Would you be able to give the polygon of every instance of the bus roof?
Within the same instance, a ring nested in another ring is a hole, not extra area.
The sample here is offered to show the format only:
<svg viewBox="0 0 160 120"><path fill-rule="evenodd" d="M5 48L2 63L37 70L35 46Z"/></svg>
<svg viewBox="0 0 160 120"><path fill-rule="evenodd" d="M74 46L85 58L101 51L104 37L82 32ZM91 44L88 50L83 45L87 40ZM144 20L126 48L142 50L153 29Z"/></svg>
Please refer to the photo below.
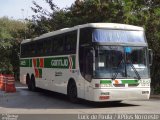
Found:
<svg viewBox="0 0 160 120"><path fill-rule="evenodd" d="M133 30L142 31L144 30L143 27L139 27L137 26L124 24L112 23L89 23L87 24L79 25L69 28L65 28L58 30L43 34L38 37L31 39L26 39L22 41L22 45L23 43L27 43L29 42L38 40L49 37L60 34L67 32L68 32L79 29L84 28L90 27L93 28L103 28L110 29L125 30Z"/></svg>

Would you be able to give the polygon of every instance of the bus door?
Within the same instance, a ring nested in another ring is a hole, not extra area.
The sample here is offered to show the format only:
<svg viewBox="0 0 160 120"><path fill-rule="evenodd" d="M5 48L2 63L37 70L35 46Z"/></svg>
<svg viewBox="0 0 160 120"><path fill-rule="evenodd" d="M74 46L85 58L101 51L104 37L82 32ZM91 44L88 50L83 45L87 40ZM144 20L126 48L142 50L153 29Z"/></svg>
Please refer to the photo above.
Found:
<svg viewBox="0 0 160 120"><path fill-rule="evenodd" d="M88 89L91 89L91 83L93 75L93 70L94 66L93 68L94 62L94 58L93 60L94 56L94 49L90 47L84 47L83 50L83 59L81 60L83 60L82 64L83 62L82 67L83 65L81 73L82 75L85 80L84 81L84 95L86 96L88 95L90 90Z"/></svg>

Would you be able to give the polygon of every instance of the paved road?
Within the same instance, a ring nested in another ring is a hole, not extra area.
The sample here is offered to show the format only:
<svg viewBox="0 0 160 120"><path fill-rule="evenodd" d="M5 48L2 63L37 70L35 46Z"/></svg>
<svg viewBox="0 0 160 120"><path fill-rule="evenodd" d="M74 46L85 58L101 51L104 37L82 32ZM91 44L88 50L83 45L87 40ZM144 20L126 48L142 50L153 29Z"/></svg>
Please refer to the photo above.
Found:
<svg viewBox="0 0 160 120"><path fill-rule="evenodd" d="M99 104L85 101L81 101L81 103L80 104L76 104L70 103L65 95L63 95L56 93L43 90L39 90L38 92L32 92L28 91L27 87L22 85L18 87L17 88L17 92L15 93L8 93L0 92L0 113L24 114L95 114L99 114L120 113L126 113L130 114L131 113L147 113L152 114L150 113L159 114L160 112L160 99L152 99L144 101L124 101L121 103L103 103Z"/></svg>

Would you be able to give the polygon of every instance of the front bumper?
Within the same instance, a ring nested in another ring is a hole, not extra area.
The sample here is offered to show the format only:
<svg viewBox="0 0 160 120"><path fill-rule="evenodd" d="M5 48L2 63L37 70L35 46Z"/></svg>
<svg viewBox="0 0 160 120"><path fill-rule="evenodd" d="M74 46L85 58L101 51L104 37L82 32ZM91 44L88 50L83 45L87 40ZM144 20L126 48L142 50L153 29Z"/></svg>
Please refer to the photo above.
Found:
<svg viewBox="0 0 160 120"><path fill-rule="evenodd" d="M110 101L115 101L130 100L145 100L149 99L150 95L150 87L146 87L142 88L113 88L97 89L93 89L92 94L91 92L88 96L88 100L97 102Z"/></svg>

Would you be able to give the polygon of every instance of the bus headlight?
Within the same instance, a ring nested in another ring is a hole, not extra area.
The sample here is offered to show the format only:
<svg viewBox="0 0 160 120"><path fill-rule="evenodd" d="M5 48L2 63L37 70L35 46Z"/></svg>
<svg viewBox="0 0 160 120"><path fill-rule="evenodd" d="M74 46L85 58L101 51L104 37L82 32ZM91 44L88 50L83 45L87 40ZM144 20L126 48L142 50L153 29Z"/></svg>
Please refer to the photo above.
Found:
<svg viewBox="0 0 160 120"><path fill-rule="evenodd" d="M107 87L112 87L112 84L100 84L96 83L95 86L96 88Z"/></svg>
<svg viewBox="0 0 160 120"><path fill-rule="evenodd" d="M112 87L112 84L101 84L101 87Z"/></svg>
<svg viewBox="0 0 160 120"><path fill-rule="evenodd" d="M148 80L141 80L140 82L141 86L150 86L150 80L146 79Z"/></svg>

